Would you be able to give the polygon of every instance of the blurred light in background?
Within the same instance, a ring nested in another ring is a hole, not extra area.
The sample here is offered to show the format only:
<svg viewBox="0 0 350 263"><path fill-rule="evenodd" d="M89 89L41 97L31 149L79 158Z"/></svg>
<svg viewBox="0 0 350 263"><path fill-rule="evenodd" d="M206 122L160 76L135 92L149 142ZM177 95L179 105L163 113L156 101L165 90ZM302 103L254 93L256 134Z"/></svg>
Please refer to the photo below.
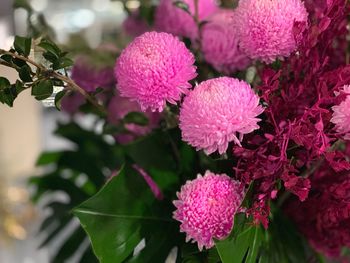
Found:
<svg viewBox="0 0 350 263"><path fill-rule="evenodd" d="M35 11L40 12L44 11L48 6L48 0L32 0L31 3L32 7Z"/></svg>
<svg viewBox="0 0 350 263"><path fill-rule="evenodd" d="M133 10L131 9L136 9L140 7L140 1L136 0L130 0L126 2L126 6L127 8Z"/></svg>

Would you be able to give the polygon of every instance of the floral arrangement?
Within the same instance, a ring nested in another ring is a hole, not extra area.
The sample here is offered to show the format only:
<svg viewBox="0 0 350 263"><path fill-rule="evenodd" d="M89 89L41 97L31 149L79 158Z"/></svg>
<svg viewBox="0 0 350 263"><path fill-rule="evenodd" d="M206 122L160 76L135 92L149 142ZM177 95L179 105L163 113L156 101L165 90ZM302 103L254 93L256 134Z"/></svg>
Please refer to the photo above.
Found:
<svg viewBox="0 0 350 263"><path fill-rule="evenodd" d="M42 224L41 231L48 231L50 223L59 222L42 245L47 244L76 216L81 224L54 256L55 262L64 262L88 236L91 243L81 256L80 262L164 262L172 256L178 262L221 262L225 263L256 262L350 262L350 66L349 25L350 3L345 0L247 0L218 2L210 0L161 0L155 5L149 2L142 3L140 10L132 11L123 25L123 31L132 38L126 47L103 46L89 55L81 55L74 61L47 36L32 39L16 36L12 50L0 50L0 64L17 70L20 78L12 84L4 76L0 78L0 102L12 107L16 97L27 88L38 101L55 96L55 106L71 117L71 122L59 124L56 134L74 143L76 149L44 154L38 160L38 166L49 167L48 172L32 178L29 183L37 187L33 199L37 201L51 192L62 191L68 195L69 203L54 201L46 205L54 212ZM95 115L97 125L86 130L77 124L76 116ZM41 62L30 56L33 49L40 54ZM54 87L63 87L55 94Z"/></svg>

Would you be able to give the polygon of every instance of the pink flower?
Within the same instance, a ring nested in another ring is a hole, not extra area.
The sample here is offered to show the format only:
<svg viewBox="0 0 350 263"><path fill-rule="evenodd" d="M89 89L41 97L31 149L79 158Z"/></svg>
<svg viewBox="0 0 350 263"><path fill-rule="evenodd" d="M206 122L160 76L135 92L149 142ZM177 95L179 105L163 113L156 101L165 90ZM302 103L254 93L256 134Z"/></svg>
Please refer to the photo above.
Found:
<svg viewBox="0 0 350 263"><path fill-rule="evenodd" d="M344 139L349 140L350 140L350 85L347 85L342 88L342 92L346 93L348 94L345 99L344 101L343 101L338 105L332 107L333 112L333 116L332 117L331 122L335 124L336 130L338 132L342 134L344 134Z"/></svg>
<svg viewBox="0 0 350 263"><path fill-rule="evenodd" d="M93 57L81 56L76 61L72 69L72 73L71 78L81 87L88 92L94 92L98 87L105 88L110 87L115 85L115 80L113 72L113 67L100 65L95 61Z"/></svg>
<svg viewBox="0 0 350 263"><path fill-rule="evenodd" d="M202 40L201 45L205 60L213 66L217 70L229 74L234 72L237 70L243 70L249 65L250 59L239 49L238 44L237 29L233 20L235 13L233 10L225 10L223 9L212 16L208 19L208 23L202 27Z"/></svg>
<svg viewBox="0 0 350 263"><path fill-rule="evenodd" d="M118 125L123 118L130 112L140 112L141 110L139 106L136 102L133 102L126 98L120 97L119 95L115 95L110 101L108 105L108 121L114 125ZM147 126L142 126L135 124L129 123L131 124L125 124L125 128L131 133L125 133L116 135L115 137L118 142L122 144L128 143L136 139L141 136L149 134L153 129L157 127L160 119L159 113L153 113L148 111L143 114L148 118L149 122Z"/></svg>
<svg viewBox="0 0 350 263"><path fill-rule="evenodd" d="M207 171L203 177L199 174L196 180L186 182L186 183L177 194L178 200L173 202L177 209L174 213L174 218L181 222L180 231L187 233L186 241L193 240L197 242L200 250L204 247L209 248L214 247L214 238L221 240L227 237L231 231L233 226L233 219L240 206L243 199L243 190L239 182L232 179L225 174L215 174Z"/></svg>
<svg viewBox="0 0 350 263"><path fill-rule="evenodd" d="M76 92L72 92L72 93L63 97L61 102L61 106L62 110L70 115L72 115L76 114L79 110L79 109L86 101L85 99L80 93Z"/></svg>
<svg viewBox="0 0 350 263"><path fill-rule="evenodd" d="M208 155L218 150L221 155L227 150L229 142L233 141L240 146L240 141L237 137L238 134L241 140L243 135L251 132L259 128L257 123L260 119L256 117L263 112L263 108L259 104L259 98L253 91L248 83L233 78L225 77L221 77L203 82L196 87L184 100L180 113L180 126L183 140L187 142L198 150L203 149Z"/></svg>
<svg viewBox="0 0 350 263"><path fill-rule="evenodd" d="M161 0L159 5L156 10L155 17L155 28L159 31L167 32L179 36L187 37L193 39L197 38L198 34L198 28L195 22L193 17L195 10L194 0L183 0L183 2L188 5L191 15L186 12L180 8L174 5L175 1L173 0ZM218 8L215 0L199 0L198 3L198 16L200 21L204 20L210 15L214 13Z"/></svg>
<svg viewBox="0 0 350 263"><path fill-rule="evenodd" d="M252 59L258 59L264 62L269 63L273 62L276 58L287 57L296 49L296 42L294 38L293 31L294 22L307 22L308 14L302 1L298 0L246 0L240 1L236 11L236 15L235 22L240 40L240 46L245 53Z"/></svg>
<svg viewBox="0 0 350 263"><path fill-rule="evenodd" d="M195 60L193 55L179 39L167 33L147 32L134 40L121 54L116 63L115 72L117 78L118 86L121 95L139 103L144 112L148 107L153 111L157 111L161 112L164 108L167 101L174 104L181 98L181 94L187 91L192 86L188 81L196 77L196 67L193 65Z"/></svg>

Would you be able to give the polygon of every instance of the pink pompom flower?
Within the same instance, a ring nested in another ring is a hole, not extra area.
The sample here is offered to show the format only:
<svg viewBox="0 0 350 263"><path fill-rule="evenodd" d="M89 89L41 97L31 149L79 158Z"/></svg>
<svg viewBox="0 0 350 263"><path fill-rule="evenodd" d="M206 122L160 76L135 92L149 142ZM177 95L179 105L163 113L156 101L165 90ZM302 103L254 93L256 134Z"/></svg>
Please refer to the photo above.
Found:
<svg viewBox="0 0 350 263"><path fill-rule="evenodd" d="M331 122L335 124L336 130L338 132L342 134L344 134L344 139L349 140L350 140L350 85L347 85L342 88L342 92L348 94L345 99L344 101L343 101L338 105L332 107L333 112L333 116L332 117Z"/></svg>
<svg viewBox="0 0 350 263"><path fill-rule="evenodd" d="M251 132L259 128L257 123L260 119L256 117L263 112L263 108L259 104L259 98L253 91L248 83L234 78L224 77L213 79L201 83L185 98L180 111L180 126L183 140L187 142L198 150L203 149L208 155L218 150L221 155L227 150L229 142L233 141L240 146L240 141L237 137L238 134L241 140L243 135Z"/></svg>
<svg viewBox="0 0 350 263"><path fill-rule="evenodd" d="M188 5L188 7L190 14L178 7L173 4L177 1L171 0L161 0L156 10L155 17L155 28L159 31L171 33L178 36L187 37L191 39L196 39L198 36L198 28L194 20L193 16L195 13L195 7L194 0L183 0L184 4ZM199 0L198 3L198 17L200 21L204 20L219 9L215 0Z"/></svg>
<svg viewBox="0 0 350 263"><path fill-rule="evenodd" d="M186 183L177 194L178 200L173 202L177 209L174 213L174 218L181 222L180 231L187 233L186 241L192 240L197 242L200 250L204 247L209 248L214 246L214 239L222 240L228 236L232 229L233 225L233 219L239 208L243 199L243 188L238 181L234 180L225 174L217 174L207 171L203 177L199 174L196 180L186 182Z"/></svg>
<svg viewBox="0 0 350 263"><path fill-rule="evenodd" d="M121 95L139 103L144 112L148 107L153 111L157 111L161 112L164 108L167 101L174 104L181 98L181 94L186 92L192 86L188 81L196 77L196 68L194 64L195 59L193 55L179 39L167 33L147 32L134 40L121 54L116 63L115 72L119 90Z"/></svg>
<svg viewBox="0 0 350 263"><path fill-rule="evenodd" d="M119 134L115 136L116 141L122 144L130 143L139 137L149 134L153 129L157 127L160 119L160 114L148 111L143 114L145 114L149 121L148 125L144 126L139 125L131 123L125 125L125 127L130 133ZM120 97L119 95L115 95L110 101L108 105L108 121L114 125L118 125L123 118L129 113L134 112L141 112L140 106L135 102L133 102L126 98Z"/></svg>
<svg viewBox="0 0 350 263"><path fill-rule="evenodd" d="M205 60L220 72L228 74L235 72L237 70L243 70L250 64L250 59L239 49L238 44L237 29L233 19L234 19L235 13L233 10L223 9L211 16L206 24L202 28L202 36L201 47Z"/></svg>
<svg viewBox="0 0 350 263"><path fill-rule="evenodd" d="M303 22L307 23L308 15L304 3L300 0L241 0L236 10L236 15L235 22L240 40L240 46L245 53L251 58L260 60L267 63L271 63L277 58L288 57L297 47L293 32L293 27L295 22Z"/></svg>

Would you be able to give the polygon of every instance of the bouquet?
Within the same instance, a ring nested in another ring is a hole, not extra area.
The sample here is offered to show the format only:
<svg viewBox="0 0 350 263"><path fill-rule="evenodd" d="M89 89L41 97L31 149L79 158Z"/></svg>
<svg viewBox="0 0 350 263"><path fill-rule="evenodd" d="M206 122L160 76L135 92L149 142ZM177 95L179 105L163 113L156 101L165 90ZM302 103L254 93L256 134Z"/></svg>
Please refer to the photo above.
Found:
<svg viewBox="0 0 350 263"><path fill-rule="evenodd" d="M51 212L39 230L48 233L41 246L48 245L76 216L80 223L53 256L53 262L63 262L79 250L79 262L175 262L247 263L252 262L350 262L350 66L349 25L350 3L345 0L248 0L218 2L213 0L160 0L157 4L146 0L135 10L127 10L129 15L114 42L72 57L55 43L49 30L36 30L46 24L29 25L31 37L16 36L12 50L0 50L0 64L17 70L20 78L12 84L4 76L0 76L0 102L12 107L17 96L28 88L37 101L51 99L56 108L71 117L68 122L58 124L56 135L72 142L75 146L69 150L42 153L36 165L45 168L43 173L30 179L29 184L35 186L34 202L58 191L64 192L68 200L49 201L46 206ZM89 127L83 127L78 121L92 115L95 122ZM18 1L17 6L26 8L30 15L38 16L24 1Z"/></svg>

